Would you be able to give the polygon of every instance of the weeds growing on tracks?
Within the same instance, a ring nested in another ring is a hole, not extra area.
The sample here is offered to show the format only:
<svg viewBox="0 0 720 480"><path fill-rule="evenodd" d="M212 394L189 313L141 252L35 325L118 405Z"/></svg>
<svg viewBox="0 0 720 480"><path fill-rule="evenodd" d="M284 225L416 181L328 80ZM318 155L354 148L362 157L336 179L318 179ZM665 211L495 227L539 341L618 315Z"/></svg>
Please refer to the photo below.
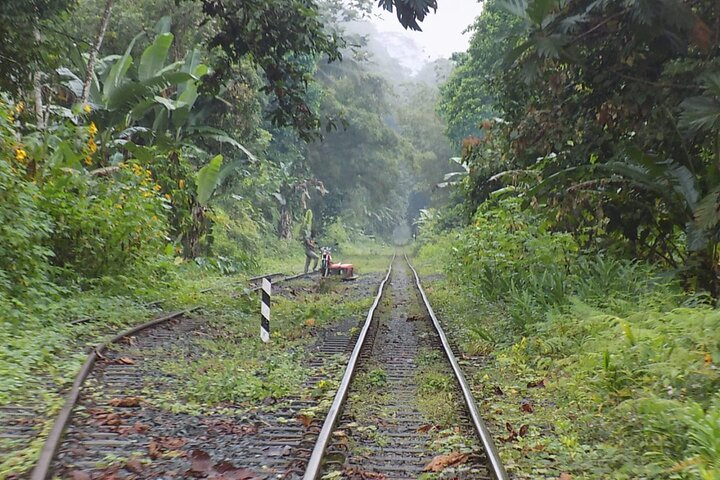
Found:
<svg viewBox="0 0 720 480"><path fill-rule="evenodd" d="M204 353L202 357L185 364L167 358L158 365L162 370L172 374L178 382L175 399L162 398L165 403L196 405L208 407L229 403L242 408L253 408L261 401L268 399L279 401L285 397L300 394L308 374L304 361L311 353L308 349L319 329L345 318L362 315L369 307L372 298L345 300L339 292L316 293L315 279L292 283L297 296L286 297L278 295L273 297L271 329L272 341L267 345L259 340L258 313L253 301L250 305L243 299L227 299L206 308L204 314L210 321L211 336L197 341Z"/></svg>

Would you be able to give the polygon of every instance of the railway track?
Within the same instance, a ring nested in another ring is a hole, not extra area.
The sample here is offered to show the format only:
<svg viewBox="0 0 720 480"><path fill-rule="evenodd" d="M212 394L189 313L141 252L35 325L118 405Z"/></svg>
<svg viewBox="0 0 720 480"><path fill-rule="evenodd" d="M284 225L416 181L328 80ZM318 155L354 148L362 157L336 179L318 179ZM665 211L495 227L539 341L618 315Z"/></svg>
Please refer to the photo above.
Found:
<svg viewBox="0 0 720 480"><path fill-rule="evenodd" d="M471 392L439 322L426 296L417 273L405 256L404 261L394 259L381 286L354 348L340 386L318 437L304 475L304 480L327 478L407 480L431 474L436 478L504 480L508 478L489 433L480 417ZM432 381L428 392L428 378L435 382L449 380L439 392L432 392ZM443 412L442 425L436 415L438 410ZM432 364L429 377L427 371L428 363ZM391 297L390 301L382 302L385 297Z"/></svg>
<svg viewBox="0 0 720 480"><path fill-rule="evenodd" d="M56 456L64 441L73 441L73 432L71 422L72 415L81 400L81 392L87 388L86 381L93 384L92 389L101 384L108 387L109 391L121 395L133 391L137 394L143 382L143 373L134 367L134 361L129 357L122 357L122 362L117 360L118 345L126 344L150 351L157 350L161 345L172 346L174 342L194 333L201 333L203 323L193 318L193 313L200 308L195 307L166 314L123 332L91 349L66 398L65 403L53 424L41 451L39 459L29 478L36 479L49 478L58 465ZM34 426L37 422L37 413L34 409L21 406L7 406L0 408L0 439L12 448L18 448L36 441L40 431ZM127 451L132 445L111 432L103 432L103 421L93 427L95 432L89 437L83 439L91 449L96 447L102 454L102 458L79 462L81 466L105 464L114 457L127 458ZM250 278L250 292L260 289L259 281L265 277L273 277L275 285L304 277L304 273L285 277L278 273ZM201 293L234 285L240 282L204 289ZM76 443L72 450L75 454L86 449L82 446L78 449ZM71 323L82 323L93 318L85 318ZM66 478L70 471L61 472L60 478ZM163 301L156 301L147 305L160 305ZM88 410L80 405L83 416ZM68 435L64 436L69 425ZM106 405L97 405L100 409ZM6 454L13 454L11 449ZM116 422L112 418L109 423Z"/></svg>
<svg viewBox="0 0 720 480"><path fill-rule="evenodd" d="M145 396L159 398L183 386L157 367L159 360L171 355L174 362L190 362L203 354L194 340L213 335L207 320L193 314L193 309L177 312L118 335L91 351L47 440L31 479L64 478L79 480L194 478L228 478L246 480L339 478L396 480L415 479L429 472L434 479L508 479L450 347L410 262L393 258L365 320L350 318L317 333L317 339L305 356L308 375L301 391L251 410L215 409L194 411L146 401ZM424 404L424 370L445 381L442 400L445 418L439 419L432 413L433 403ZM307 394L325 388L333 382L341 384L334 398ZM287 282L304 275L298 275L274 281Z"/></svg>

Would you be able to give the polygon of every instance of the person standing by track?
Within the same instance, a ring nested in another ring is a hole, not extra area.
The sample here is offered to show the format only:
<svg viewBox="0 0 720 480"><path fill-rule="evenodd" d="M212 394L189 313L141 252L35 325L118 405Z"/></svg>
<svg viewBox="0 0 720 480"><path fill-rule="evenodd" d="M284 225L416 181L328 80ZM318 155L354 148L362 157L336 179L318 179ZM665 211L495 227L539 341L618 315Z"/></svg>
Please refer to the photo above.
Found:
<svg viewBox="0 0 720 480"><path fill-rule="evenodd" d="M308 273L311 261L313 261L313 271L316 271L318 263L319 257L317 253L317 245L315 242L314 234L311 233L309 236L305 237L304 243L306 256L304 272L307 274Z"/></svg>

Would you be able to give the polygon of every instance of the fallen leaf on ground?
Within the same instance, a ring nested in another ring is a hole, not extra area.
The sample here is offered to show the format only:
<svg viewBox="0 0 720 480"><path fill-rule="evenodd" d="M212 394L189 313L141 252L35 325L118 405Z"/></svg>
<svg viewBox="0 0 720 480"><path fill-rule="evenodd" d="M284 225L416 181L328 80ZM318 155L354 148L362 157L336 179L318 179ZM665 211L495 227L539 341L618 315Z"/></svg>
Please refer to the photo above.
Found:
<svg viewBox="0 0 720 480"><path fill-rule="evenodd" d="M256 433L258 428L254 425L250 424L240 424L227 420L207 420L202 423L207 424L209 431L227 435L231 434L236 435L244 435Z"/></svg>
<svg viewBox="0 0 720 480"><path fill-rule="evenodd" d="M134 407L139 406L141 399L138 397L124 397L120 398L116 398L112 399L108 402L111 406L116 407Z"/></svg>
<svg viewBox="0 0 720 480"><path fill-rule="evenodd" d="M242 468L238 468L229 462L225 461L215 465L213 469L221 475L213 478L217 480L258 480L258 477L250 470Z"/></svg>
<svg viewBox="0 0 720 480"><path fill-rule="evenodd" d="M470 454L454 452L449 454L436 456L432 460L423 470L425 472L439 472L450 466L455 466L463 464L467 462Z"/></svg>
<svg viewBox="0 0 720 480"><path fill-rule="evenodd" d="M347 469L343 472L344 476L348 480L386 480L387 478L384 474L372 472L364 471L359 468L355 467L356 468Z"/></svg>
<svg viewBox="0 0 720 480"><path fill-rule="evenodd" d="M128 357L120 357L116 362L117 364L130 365L134 365L135 363L136 362L132 359Z"/></svg>
<svg viewBox="0 0 720 480"><path fill-rule="evenodd" d="M149 456L153 459L159 458L162 453L162 452L159 445L155 440L151 440L148 446L149 454Z"/></svg>
<svg viewBox="0 0 720 480"><path fill-rule="evenodd" d="M426 433L434 429L435 429L439 428L435 425L430 424L426 424L421 426L416 430L418 433Z"/></svg>
<svg viewBox="0 0 720 480"><path fill-rule="evenodd" d="M533 381L528 383L527 386L529 388L545 388L546 386L547 380L544 378L537 381Z"/></svg>
<svg viewBox="0 0 720 480"><path fill-rule="evenodd" d="M313 318L309 318L305 320L306 326L312 327L315 326L316 322L317 321Z"/></svg>
<svg viewBox="0 0 720 480"><path fill-rule="evenodd" d="M163 437L158 440L161 447L168 450L176 450L184 446L188 441L182 438L168 437Z"/></svg>
<svg viewBox="0 0 720 480"><path fill-rule="evenodd" d="M525 425L522 425L519 431L519 436L522 437L523 437L528 433L529 427L527 424L523 424Z"/></svg>
<svg viewBox="0 0 720 480"><path fill-rule="evenodd" d="M309 416L304 414L300 414L295 418L306 428L307 428L311 425L312 421L313 418Z"/></svg>
<svg viewBox="0 0 720 480"><path fill-rule="evenodd" d="M521 410L528 413L533 413L534 409L532 402L533 401L527 400L523 400L521 406Z"/></svg>
<svg viewBox="0 0 720 480"><path fill-rule="evenodd" d="M572 476L570 474L566 473L561 473L559 477L559 480L572 480Z"/></svg>
<svg viewBox="0 0 720 480"><path fill-rule="evenodd" d="M227 461L223 461L215 464L209 454L201 450L194 450L191 454L191 464L190 468L185 474L199 478L205 478L217 480L260 480L251 470L236 467L231 463Z"/></svg>
<svg viewBox="0 0 720 480"><path fill-rule="evenodd" d="M424 317L420 315L412 315L408 317L407 317L406 321L409 322L419 321L424 320Z"/></svg>
<svg viewBox="0 0 720 480"><path fill-rule="evenodd" d="M504 393L502 389L498 386L495 386L493 390L495 394L495 395L502 396L504 395Z"/></svg>
<svg viewBox="0 0 720 480"><path fill-rule="evenodd" d="M193 450L191 454L191 466L187 473L193 474L193 476L205 476L210 473L213 469L213 463L211 458L209 454L201 450Z"/></svg>
<svg viewBox="0 0 720 480"><path fill-rule="evenodd" d="M68 475L69 479L74 480L91 480L91 475L88 473L84 471L77 470L73 470L68 473Z"/></svg>
<svg viewBox="0 0 720 480"><path fill-rule="evenodd" d="M135 473L139 473L143 470L143 466L139 459L133 459L132 460L128 460L125 465L125 469L131 472Z"/></svg>
<svg viewBox="0 0 720 480"><path fill-rule="evenodd" d="M506 437L500 437L499 440L504 443L509 442L515 440L518 436L518 432L516 432L513 426L508 422L506 422L506 429L509 433L510 434Z"/></svg>
<svg viewBox="0 0 720 480"><path fill-rule="evenodd" d="M122 421L119 415L115 413L104 412L102 413L92 413L94 422L101 426L117 426L122 424Z"/></svg>

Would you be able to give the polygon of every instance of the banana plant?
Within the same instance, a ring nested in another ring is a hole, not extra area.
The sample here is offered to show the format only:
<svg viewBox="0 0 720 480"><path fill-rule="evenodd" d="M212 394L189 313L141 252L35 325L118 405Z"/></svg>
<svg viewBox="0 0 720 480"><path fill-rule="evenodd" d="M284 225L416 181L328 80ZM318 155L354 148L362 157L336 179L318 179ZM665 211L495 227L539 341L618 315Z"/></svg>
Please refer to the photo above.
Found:
<svg viewBox="0 0 720 480"><path fill-rule="evenodd" d="M211 142L237 149L248 162L258 162L257 158L246 148L224 131L202 124L207 119L208 111L197 108L201 97L198 90L201 79L209 73L209 69L202 61L202 52L196 49L191 50L182 61L169 62L168 57L174 37L169 31L162 31L142 53L136 69L132 69L134 62L132 52L136 42L142 34L133 39L122 56L112 55L99 60L88 100L92 110L91 117L100 128L103 136L101 144L107 147L121 147L139 137L143 138L143 145L162 143L169 148L180 148L187 147L192 151L197 151L197 145L202 142ZM81 93L82 81L67 67L57 71L65 80L65 86L78 98ZM196 156L199 161L210 156L201 151ZM163 30L169 25L165 22Z"/></svg>

